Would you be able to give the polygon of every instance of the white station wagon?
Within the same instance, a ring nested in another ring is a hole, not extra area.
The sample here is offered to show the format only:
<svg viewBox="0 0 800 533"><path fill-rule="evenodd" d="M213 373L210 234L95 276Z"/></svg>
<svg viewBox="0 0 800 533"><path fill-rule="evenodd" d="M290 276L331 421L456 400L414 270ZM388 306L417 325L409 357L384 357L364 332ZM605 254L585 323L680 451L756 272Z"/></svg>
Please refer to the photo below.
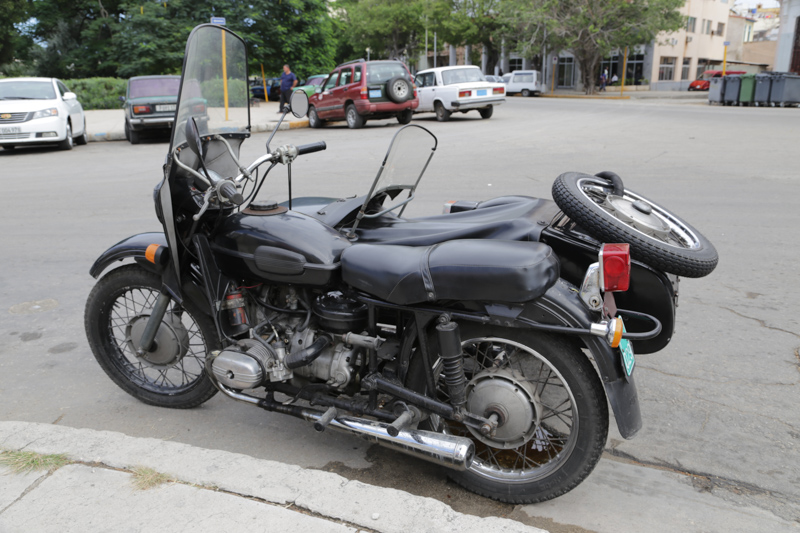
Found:
<svg viewBox="0 0 800 533"><path fill-rule="evenodd" d="M447 121L454 112L466 113L471 110L478 110L482 118L487 119L491 117L493 112L493 106L499 105L505 102L505 85L487 81L478 66L449 66L424 70L416 74L415 82L420 103L414 113L435 112L438 121Z"/></svg>

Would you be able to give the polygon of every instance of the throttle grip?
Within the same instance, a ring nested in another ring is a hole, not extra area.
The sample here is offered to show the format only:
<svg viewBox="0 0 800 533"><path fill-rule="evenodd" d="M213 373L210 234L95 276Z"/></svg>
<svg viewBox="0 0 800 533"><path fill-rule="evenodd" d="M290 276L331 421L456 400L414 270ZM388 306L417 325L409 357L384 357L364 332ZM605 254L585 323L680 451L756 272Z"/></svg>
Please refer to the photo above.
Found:
<svg viewBox="0 0 800 533"><path fill-rule="evenodd" d="M327 147L324 141L317 142L299 146L297 146L298 156L319 151L326 150Z"/></svg>
<svg viewBox="0 0 800 533"><path fill-rule="evenodd" d="M232 203L236 205L240 205L245 201L242 195L231 182L225 181L220 185L218 190L220 195Z"/></svg>

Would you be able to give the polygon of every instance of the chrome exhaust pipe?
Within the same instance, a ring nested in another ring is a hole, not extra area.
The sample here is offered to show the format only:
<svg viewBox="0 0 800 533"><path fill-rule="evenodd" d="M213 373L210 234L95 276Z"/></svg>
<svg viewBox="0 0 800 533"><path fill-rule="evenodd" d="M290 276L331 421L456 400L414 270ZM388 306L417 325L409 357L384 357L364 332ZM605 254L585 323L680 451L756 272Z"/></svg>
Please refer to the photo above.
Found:
<svg viewBox="0 0 800 533"><path fill-rule="evenodd" d="M382 422L343 415L338 415L324 425L334 429L356 435L366 440L440 465L452 469L463 471L470 467L474 456L474 443L468 438L421 430L400 430L395 437L389 433L390 424ZM211 370L213 356L206 359L207 374L214 385L222 392L233 399L261 407L267 410L287 414L313 422L319 421L325 413L308 408L292 405L286 405L267 399L258 398L230 389L218 381Z"/></svg>

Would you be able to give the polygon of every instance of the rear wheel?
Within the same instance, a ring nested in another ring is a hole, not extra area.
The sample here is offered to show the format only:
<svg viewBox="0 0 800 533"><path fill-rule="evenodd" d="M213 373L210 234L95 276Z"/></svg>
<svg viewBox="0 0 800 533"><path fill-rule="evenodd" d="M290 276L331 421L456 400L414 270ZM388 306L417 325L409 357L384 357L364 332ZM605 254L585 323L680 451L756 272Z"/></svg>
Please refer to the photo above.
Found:
<svg viewBox="0 0 800 533"><path fill-rule="evenodd" d="M526 97L530 96L531 93L530 92L528 89L524 89L521 91L521 95L524 97Z"/></svg>
<svg viewBox="0 0 800 533"><path fill-rule="evenodd" d="M484 108L479 110L481 118L483 119L489 119L493 114L493 106L488 106L490 107Z"/></svg>
<svg viewBox="0 0 800 533"><path fill-rule="evenodd" d="M576 344L569 339L519 330L466 325L461 330L467 388L467 410L485 417L497 415L499 426L494 437L486 437L475 429L433 415L420 425L430 430L469 437L475 444L475 457L469 469L463 472L449 471L450 478L470 491L507 503L533 503L549 500L570 491L589 475L598 462L606 441L608 429L608 410L603 386L592 365ZM419 369L421 357L415 357L408 385L419 390L426 389ZM437 379L436 397L444 402L449 400L444 377Z"/></svg>
<svg viewBox="0 0 800 533"><path fill-rule="evenodd" d="M348 104L346 111L346 119L348 127L352 129L357 129L363 127L365 121L361 115L358 112L356 108L353 104Z"/></svg>
<svg viewBox="0 0 800 533"><path fill-rule="evenodd" d="M85 119L83 125L83 130L82 134L75 139L76 144L79 145L86 145L88 142L88 135L86 130L86 126Z"/></svg>
<svg viewBox="0 0 800 533"><path fill-rule="evenodd" d="M405 110L397 114L397 119L400 124L408 124L412 121L413 112L410 108Z"/></svg>
<svg viewBox="0 0 800 533"><path fill-rule="evenodd" d="M135 265L128 265L115 270L106 275L96 284L87 301L84 320L89 344L100 366L119 387L145 403L162 407L189 408L202 404L216 393L216 389L205 373L205 357L209 351L220 348L213 320L186 300L182 306L171 302L155 336L155 344L151 351L138 356L139 341L161 290L161 278Z"/></svg>
<svg viewBox="0 0 800 533"><path fill-rule="evenodd" d="M440 102L436 102L434 108L435 106L435 112L437 120L443 122L450 120L451 112L444 108L443 104Z"/></svg>

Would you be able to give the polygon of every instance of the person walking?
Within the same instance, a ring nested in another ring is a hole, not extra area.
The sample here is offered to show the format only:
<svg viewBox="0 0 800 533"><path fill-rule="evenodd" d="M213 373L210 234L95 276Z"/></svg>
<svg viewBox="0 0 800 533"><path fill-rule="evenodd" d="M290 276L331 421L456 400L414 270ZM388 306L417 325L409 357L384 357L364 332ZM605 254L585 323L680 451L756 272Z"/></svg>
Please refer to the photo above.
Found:
<svg viewBox="0 0 800 533"><path fill-rule="evenodd" d="M604 70L601 74L600 78L600 82L601 82L599 91L604 92L606 89L606 85L608 78L608 69L604 69Z"/></svg>
<svg viewBox="0 0 800 533"><path fill-rule="evenodd" d="M298 80L294 73L292 73L288 64L283 65L283 74L281 75L280 90L281 90L280 97L280 104L278 113L282 113L285 105L289 103L289 99L294 88L298 85Z"/></svg>

